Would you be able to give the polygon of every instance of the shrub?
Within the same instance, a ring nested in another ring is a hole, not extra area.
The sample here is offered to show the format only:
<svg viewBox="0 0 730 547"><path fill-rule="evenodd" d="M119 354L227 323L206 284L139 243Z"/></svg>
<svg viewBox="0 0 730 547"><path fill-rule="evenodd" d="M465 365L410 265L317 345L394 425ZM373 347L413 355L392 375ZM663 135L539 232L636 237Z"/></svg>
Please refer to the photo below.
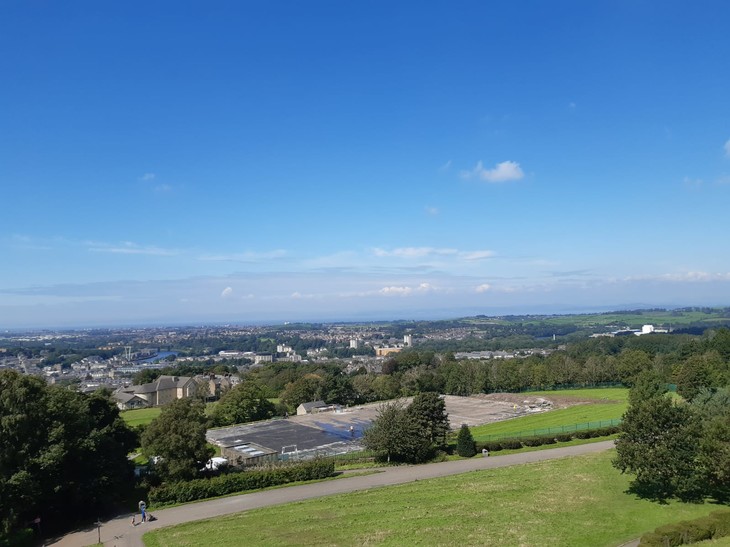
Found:
<svg viewBox="0 0 730 547"><path fill-rule="evenodd" d="M10 533L9 535L2 535L0 532L0 547L30 547L36 543L33 530L29 528L25 528Z"/></svg>
<svg viewBox="0 0 730 547"><path fill-rule="evenodd" d="M580 439L587 439L591 437L590 431L587 431L583 430L585 431L580 431L576 432L575 437L575 438Z"/></svg>
<svg viewBox="0 0 730 547"><path fill-rule="evenodd" d="M469 427L465 424L463 424L459 432L457 440L456 451L459 456L466 457L473 457L476 453L476 448L474 440Z"/></svg>
<svg viewBox="0 0 730 547"><path fill-rule="evenodd" d="M159 504L168 503L181 503L239 492L259 489L291 482L320 479L331 476L334 472L334 460L328 459L317 459L310 461L287 465L281 465L268 469L226 474L211 478L169 483L151 489L149 495L150 502Z"/></svg>
<svg viewBox="0 0 730 547"><path fill-rule="evenodd" d="M518 439L505 439L500 442L500 446L501 444L502 449L518 449L522 448L522 442Z"/></svg>
<svg viewBox="0 0 730 547"><path fill-rule="evenodd" d="M716 511L707 516L692 520L669 524L659 527L652 532L647 533L642 536L639 545L646 547L673 547L681 545L694 543L706 540L730 535L730 511Z"/></svg>
<svg viewBox="0 0 730 547"><path fill-rule="evenodd" d="M572 434L568 433L562 433L557 435L556 436L556 440L559 442L567 442L572 440L573 438Z"/></svg>
<svg viewBox="0 0 730 547"><path fill-rule="evenodd" d="M714 537L721 537L730 536L730 511L715 511L708 516L713 519L715 527L715 533Z"/></svg>
<svg viewBox="0 0 730 547"><path fill-rule="evenodd" d="M543 444L543 439L540 437L529 437L531 438L526 438L522 440L522 444L525 446L530 447L534 447L539 446Z"/></svg>
<svg viewBox="0 0 730 547"><path fill-rule="evenodd" d="M503 449L502 443L499 441L488 441L484 442L476 443L476 451L479 452L486 448L490 452L499 451Z"/></svg>

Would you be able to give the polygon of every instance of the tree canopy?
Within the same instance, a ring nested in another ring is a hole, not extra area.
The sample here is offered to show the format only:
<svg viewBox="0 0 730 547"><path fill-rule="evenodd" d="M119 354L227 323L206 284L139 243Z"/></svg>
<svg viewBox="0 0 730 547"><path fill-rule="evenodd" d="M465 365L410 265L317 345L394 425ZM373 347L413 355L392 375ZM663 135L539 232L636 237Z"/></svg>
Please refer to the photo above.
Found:
<svg viewBox="0 0 730 547"><path fill-rule="evenodd" d="M212 421L215 426L221 426L267 419L275 415L275 405L266 398L264 389L256 383L249 380L238 384L226 393L215 406L212 415Z"/></svg>
<svg viewBox="0 0 730 547"><path fill-rule="evenodd" d="M204 405L197 399L177 399L162 408L161 414L147 426L142 437L142 448L145 455L155 459L155 473L164 480L185 480L195 478L208 460L214 455L214 449L208 445L205 436L208 423Z"/></svg>
<svg viewBox="0 0 730 547"><path fill-rule="evenodd" d="M126 456L137 444L136 436L119 416L119 411L106 392L100 391L89 395L46 384L42 379L18 374L13 371L0 371L0 490L0 537L36 517L41 517L47 530L79 520L79 515L97 517L129 493L133 483L133 467Z"/></svg>
<svg viewBox="0 0 730 547"><path fill-rule="evenodd" d="M727 388L699 391L691 403L674 400L657 387L656 378L649 374L640 374L630 394L630 404L622 423L622 430L616 443L617 456L613 466L636 476L631 484L631 490L644 497L663 501L675 497L683 500L698 501L708 495L720 500L727 500L730 496L730 395Z"/></svg>

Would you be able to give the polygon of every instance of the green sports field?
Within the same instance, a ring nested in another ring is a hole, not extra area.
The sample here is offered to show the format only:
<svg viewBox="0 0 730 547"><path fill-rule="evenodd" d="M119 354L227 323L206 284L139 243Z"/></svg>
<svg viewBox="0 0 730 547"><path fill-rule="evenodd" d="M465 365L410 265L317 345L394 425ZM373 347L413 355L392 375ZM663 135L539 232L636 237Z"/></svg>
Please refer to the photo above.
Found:
<svg viewBox="0 0 730 547"><path fill-rule="evenodd" d="M538 396L547 398L556 397L567 399L574 399L583 403L566 408L539 413L475 427L471 428L472 434L477 441L489 439L491 435L505 435L528 436L533 431L538 432L544 429L603 421L615 420L621 418L627 407L628 389L624 388L598 388L594 389L560 390L525 393L525 396Z"/></svg>

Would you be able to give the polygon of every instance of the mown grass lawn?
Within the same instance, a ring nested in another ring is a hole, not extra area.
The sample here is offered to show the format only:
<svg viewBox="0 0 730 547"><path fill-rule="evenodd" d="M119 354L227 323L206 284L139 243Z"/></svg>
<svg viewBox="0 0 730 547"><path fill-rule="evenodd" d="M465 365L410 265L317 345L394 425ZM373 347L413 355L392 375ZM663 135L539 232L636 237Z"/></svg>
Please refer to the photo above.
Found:
<svg viewBox="0 0 730 547"><path fill-rule="evenodd" d="M215 545L224 546L255 545L273 546L284 545L455 545L616 546L664 524L705 515L718 507L708 504L652 503L625 493L629 480L609 465L615 451L499 469L489 470L289 504L210 520L185 524L145 534L144 541L148 547Z"/></svg>
<svg viewBox="0 0 730 547"><path fill-rule="evenodd" d="M599 388L595 389L561 390L524 393L527 396L556 397L573 398L580 400L590 400L595 402L580 404L568 408L539 413L471 428L472 434L476 441L488 439L490 435L506 435L511 434L529 436L530 432L550 428L555 428L590 422L607 421L621 418L627 408L628 388Z"/></svg>
<svg viewBox="0 0 730 547"><path fill-rule="evenodd" d="M147 425L160 414L162 407L154 407L148 408L122 411L120 414L121 416L129 426L143 425ZM206 414L210 415L217 402L214 401L206 404Z"/></svg>
<svg viewBox="0 0 730 547"><path fill-rule="evenodd" d="M121 412L121 416L129 426L146 425L159 415L161 411L161 407L154 407L152 408L147 408L131 410L128 410Z"/></svg>

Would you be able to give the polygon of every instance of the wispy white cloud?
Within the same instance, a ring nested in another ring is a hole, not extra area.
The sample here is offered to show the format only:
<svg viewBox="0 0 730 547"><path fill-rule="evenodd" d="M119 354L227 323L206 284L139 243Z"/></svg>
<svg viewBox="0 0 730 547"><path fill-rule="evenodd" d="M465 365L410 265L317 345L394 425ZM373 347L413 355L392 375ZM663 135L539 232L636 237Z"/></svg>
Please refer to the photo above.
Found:
<svg viewBox="0 0 730 547"><path fill-rule="evenodd" d="M296 300L307 299L312 299L317 297L319 295L303 293L296 291L291 294L291 298Z"/></svg>
<svg viewBox="0 0 730 547"><path fill-rule="evenodd" d="M413 294L422 293L420 294L436 291L437 289L430 284L424 282L415 287L411 286L390 286L381 288L378 293L385 296L409 296Z"/></svg>
<svg viewBox="0 0 730 547"><path fill-rule="evenodd" d="M488 250L481 250L477 251L466 251L458 253L458 256L464 260L469 261L477 261L486 259L491 258L495 256L495 252Z"/></svg>
<svg viewBox="0 0 730 547"><path fill-rule="evenodd" d="M89 252L97 252L117 254L151 255L156 256L174 256L181 253L176 250L166 249L154 246L142 246L130 241L116 244L93 242L86 242L87 247Z"/></svg>
<svg viewBox="0 0 730 547"><path fill-rule="evenodd" d="M523 179L524 175L519 163L512 161L506 161L496 164L494 168L488 169L484 167L482 161L478 161L474 169L470 171L462 171L461 176L465 179L477 178L484 181L493 183L510 181Z"/></svg>
<svg viewBox="0 0 730 547"><path fill-rule="evenodd" d="M704 182L703 180L698 178L694 179L693 179L689 177L684 177L683 182L684 185L689 188L699 188L703 186Z"/></svg>
<svg viewBox="0 0 730 547"><path fill-rule="evenodd" d="M729 140L725 142L724 147L725 155L728 157L730 157L730 138Z"/></svg>
<svg viewBox="0 0 730 547"><path fill-rule="evenodd" d="M479 293L483 293L488 291L491 289L491 285L486 283L478 285L475 289L475 292Z"/></svg>
<svg viewBox="0 0 730 547"><path fill-rule="evenodd" d="M452 164L452 160L448 160L447 162L440 166L439 171L443 172L449 170Z"/></svg>
<svg viewBox="0 0 730 547"><path fill-rule="evenodd" d="M495 252L488 250L462 251L458 249L452 248L418 247L403 247L389 250L381 248L374 248L372 251L375 256L380 257L392 257L406 259L422 259L430 257L455 257L465 261L475 261L487 259L495 256Z"/></svg>
<svg viewBox="0 0 730 547"><path fill-rule="evenodd" d="M428 215L432 216L436 216L439 215L440 211L437 207L427 206L425 207L425 211Z"/></svg>
<svg viewBox="0 0 730 547"><path fill-rule="evenodd" d="M156 176L154 173L145 173L138 179L141 181L145 182L149 182L155 180Z"/></svg>
<svg viewBox="0 0 730 547"><path fill-rule="evenodd" d="M725 273L721 272L717 272L713 273L700 271L689 271L687 272L671 273L656 275L628 277L624 280L629 281L639 280L644 281L661 281L684 282L702 282L725 281L730 281L730 272Z"/></svg>
<svg viewBox="0 0 730 547"><path fill-rule="evenodd" d="M173 189L172 185L166 184L163 184L155 186L154 191L158 193L167 193L171 192Z"/></svg>
<svg viewBox="0 0 730 547"><path fill-rule="evenodd" d="M281 249L262 252L247 252L239 253L219 254L215 255L211 254L199 256L197 260L206 261L217 261L240 262L257 262L276 259L284 257L287 255L287 251Z"/></svg>
<svg viewBox="0 0 730 547"><path fill-rule="evenodd" d="M439 256L454 255L458 253L458 249L446 248L422 247L403 247L390 250L379 248L373 248L373 255L380 257L394 257L411 259L416 258L422 258L428 256Z"/></svg>
<svg viewBox="0 0 730 547"><path fill-rule="evenodd" d="M229 287L224 288L220 296L224 299L228 299L233 296L234 291L232 287L228 286Z"/></svg>

